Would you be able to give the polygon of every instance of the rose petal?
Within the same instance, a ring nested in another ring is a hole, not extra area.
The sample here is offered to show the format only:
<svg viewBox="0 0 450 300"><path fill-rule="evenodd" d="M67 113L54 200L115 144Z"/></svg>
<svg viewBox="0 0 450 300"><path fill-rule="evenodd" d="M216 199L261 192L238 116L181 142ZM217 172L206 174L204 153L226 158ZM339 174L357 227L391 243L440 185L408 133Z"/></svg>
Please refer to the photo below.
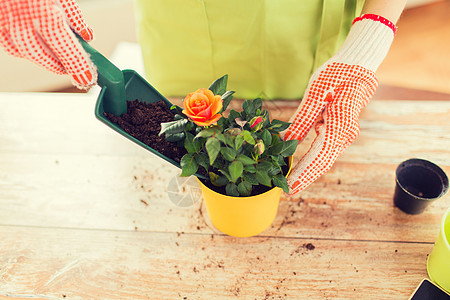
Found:
<svg viewBox="0 0 450 300"><path fill-rule="evenodd" d="M203 117L207 119L211 118L213 114L212 115L211 109L212 108L208 107L207 108L198 113L197 116L199 116Z"/></svg>
<svg viewBox="0 0 450 300"><path fill-rule="evenodd" d="M204 111L206 108L206 106L197 106L193 108L192 107L192 111L193 111L195 115L197 115Z"/></svg>
<svg viewBox="0 0 450 300"><path fill-rule="evenodd" d="M218 114L213 117L213 118L206 121L194 121L194 123L198 125L203 127L211 125L217 123L217 122L222 116L219 114Z"/></svg>
<svg viewBox="0 0 450 300"><path fill-rule="evenodd" d="M202 94L195 94L195 99L193 104L191 105L194 107L208 107L209 105L209 101L206 95Z"/></svg>
<svg viewBox="0 0 450 300"><path fill-rule="evenodd" d="M197 121L193 120L193 122L197 125L203 127L208 126L210 125L206 122Z"/></svg>
<svg viewBox="0 0 450 300"><path fill-rule="evenodd" d="M203 89L202 91L203 93L208 99L209 104L212 104L213 100L215 96L213 92L211 90L207 89Z"/></svg>
<svg viewBox="0 0 450 300"><path fill-rule="evenodd" d="M192 115L194 116L190 116L188 117L194 121L206 121L207 119L203 117L199 116L198 116Z"/></svg>
<svg viewBox="0 0 450 300"><path fill-rule="evenodd" d="M182 113L189 117L189 118L193 118L191 117L196 116L191 114L186 110L182 110Z"/></svg>
<svg viewBox="0 0 450 300"><path fill-rule="evenodd" d="M185 109L188 113L188 114L193 115L194 115L194 113L191 108L190 101L191 98L194 93L189 93L185 98L183 102L183 105ZM185 114L187 115L186 112Z"/></svg>
<svg viewBox="0 0 450 300"><path fill-rule="evenodd" d="M219 114L215 114L217 115L213 116L213 118L209 119L212 121L211 124L214 123L215 123L223 116Z"/></svg>
<svg viewBox="0 0 450 300"><path fill-rule="evenodd" d="M189 98L187 100L184 104L184 107L188 110L191 115L195 115L198 113L198 109L196 107L198 106L198 102L199 96L201 99L201 94L200 94L196 92L189 94Z"/></svg>
<svg viewBox="0 0 450 300"><path fill-rule="evenodd" d="M214 97L214 101L211 106L211 110L213 115L216 114L222 109L223 105L223 101L219 95L217 95Z"/></svg>

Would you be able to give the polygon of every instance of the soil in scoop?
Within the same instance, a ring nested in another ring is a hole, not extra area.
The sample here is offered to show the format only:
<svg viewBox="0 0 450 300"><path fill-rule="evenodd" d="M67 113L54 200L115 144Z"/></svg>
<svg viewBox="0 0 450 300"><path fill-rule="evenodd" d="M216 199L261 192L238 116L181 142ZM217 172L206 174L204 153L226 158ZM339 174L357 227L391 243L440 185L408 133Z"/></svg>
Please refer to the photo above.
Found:
<svg viewBox="0 0 450 300"><path fill-rule="evenodd" d="M116 124L129 134L157 151L158 152L172 159L179 163L186 151L183 147L178 147L176 143L166 141L164 135L158 136L161 129L161 123L173 121L174 115L163 101L161 101L154 103L145 103L138 100L127 101L127 113L125 113L120 116L116 116L110 113L104 113L105 116L112 122Z"/></svg>

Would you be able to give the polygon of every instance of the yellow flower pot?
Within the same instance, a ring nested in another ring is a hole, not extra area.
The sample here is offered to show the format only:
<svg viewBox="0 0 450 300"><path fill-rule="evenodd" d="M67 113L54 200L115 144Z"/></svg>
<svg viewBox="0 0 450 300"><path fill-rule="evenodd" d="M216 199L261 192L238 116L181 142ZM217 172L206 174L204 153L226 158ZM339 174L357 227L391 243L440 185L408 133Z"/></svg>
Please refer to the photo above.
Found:
<svg viewBox="0 0 450 300"><path fill-rule="evenodd" d="M271 225L276 216L281 195L282 189L278 187L273 188L266 192L255 196L243 197L236 197L220 194L210 189L197 179L199 183L206 206L210 220L217 229L228 235L236 237L248 237L256 235L262 232ZM292 166L293 156L289 156L289 170L288 175Z"/></svg>

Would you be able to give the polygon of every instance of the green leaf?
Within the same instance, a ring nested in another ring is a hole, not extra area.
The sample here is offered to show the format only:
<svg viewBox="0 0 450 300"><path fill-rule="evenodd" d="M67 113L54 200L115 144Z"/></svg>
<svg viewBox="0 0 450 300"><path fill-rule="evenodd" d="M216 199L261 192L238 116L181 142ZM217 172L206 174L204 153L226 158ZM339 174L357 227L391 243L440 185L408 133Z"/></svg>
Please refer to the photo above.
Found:
<svg viewBox="0 0 450 300"><path fill-rule="evenodd" d="M228 76L229 75L225 75L220 78L216 80L210 85L208 89L212 91L215 95L221 95L225 93L226 91Z"/></svg>
<svg viewBox="0 0 450 300"><path fill-rule="evenodd" d="M196 173L198 169L198 165L193 156L193 155L188 153L183 156L180 162L180 164L182 168L182 172L180 176L183 177L187 177L192 175Z"/></svg>
<svg viewBox="0 0 450 300"><path fill-rule="evenodd" d="M227 179L227 180L231 182L232 181L231 178L230 174L227 172L223 170L219 170L219 172L221 172Z"/></svg>
<svg viewBox="0 0 450 300"><path fill-rule="evenodd" d="M274 155L280 155L284 157L292 156L295 152L299 141L297 140L290 140L288 141L284 141L276 144L270 148L270 153Z"/></svg>
<svg viewBox="0 0 450 300"><path fill-rule="evenodd" d="M272 163L271 163L268 161L264 161L260 162L260 163L256 165L257 170L261 171L262 172L268 173L269 170L273 167Z"/></svg>
<svg viewBox="0 0 450 300"><path fill-rule="evenodd" d="M272 136L270 132L266 129L264 130L263 130L260 136L260 137L263 141L266 146L269 147L267 146L271 145L272 141Z"/></svg>
<svg viewBox="0 0 450 300"><path fill-rule="evenodd" d="M256 112L256 109L254 105L253 101L249 100L245 100L242 105L243 111L249 116L254 116Z"/></svg>
<svg viewBox="0 0 450 300"><path fill-rule="evenodd" d="M208 137L212 136L215 132L216 131L212 128L206 128L197 133L197 136L196 134L195 139L203 137L207 138Z"/></svg>
<svg viewBox="0 0 450 300"><path fill-rule="evenodd" d="M284 192L289 193L289 190L286 177L281 174L277 174L279 175L274 176L272 180L274 185L281 188Z"/></svg>
<svg viewBox="0 0 450 300"><path fill-rule="evenodd" d="M246 142L252 145L255 145L256 143L250 132L246 130L243 130L241 133L241 134Z"/></svg>
<svg viewBox="0 0 450 300"><path fill-rule="evenodd" d="M228 180L226 176L220 176L216 182L216 185L219 186L223 186L227 185L230 181Z"/></svg>
<svg viewBox="0 0 450 300"><path fill-rule="evenodd" d="M179 132L181 133L167 134L166 132L165 139L166 141L171 142L177 142L183 140L185 137L185 133L183 132Z"/></svg>
<svg viewBox="0 0 450 300"><path fill-rule="evenodd" d="M163 134L163 133L170 134L178 133L183 132L185 128L188 121L188 119L179 119L181 120L177 120L169 122L161 123L161 131L159 132L159 136Z"/></svg>
<svg viewBox="0 0 450 300"><path fill-rule="evenodd" d="M175 114L174 116L174 120L178 120L185 119L185 117L179 114Z"/></svg>
<svg viewBox="0 0 450 300"><path fill-rule="evenodd" d="M220 132L216 132L214 135L214 137L215 137L219 140L225 144L227 143L225 136L221 133Z"/></svg>
<svg viewBox="0 0 450 300"><path fill-rule="evenodd" d="M274 165L272 166L279 168L277 169L281 169L281 165L279 163L279 157L275 155L270 155L269 157L273 160L270 162ZM282 159L283 160L284 158L280 156Z"/></svg>
<svg viewBox="0 0 450 300"><path fill-rule="evenodd" d="M284 157L280 156L277 156L278 160L278 164L281 166L286 166L287 164Z"/></svg>
<svg viewBox="0 0 450 300"><path fill-rule="evenodd" d="M221 147L220 151L222 155L226 160L230 161L234 161L236 157L236 150L232 148L226 147Z"/></svg>
<svg viewBox="0 0 450 300"><path fill-rule="evenodd" d="M261 98L257 98L253 100L253 104L256 110L261 110L262 106L262 102Z"/></svg>
<svg viewBox="0 0 450 300"><path fill-rule="evenodd" d="M253 185L258 185L259 183L257 179L256 180L256 175L252 173L247 173L247 172L243 174L243 179L248 182L252 184Z"/></svg>
<svg viewBox="0 0 450 300"><path fill-rule="evenodd" d="M241 162L237 161L233 161L229 166L229 170L232 183L233 182L234 182L242 175L243 171L243 165Z"/></svg>
<svg viewBox="0 0 450 300"><path fill-rule="evenodd" d="M197 163L201 166L207 171L208 171L209 167L209 161L208 157L205 153L201 152L202 153L196 153L195 152L194 157Z"/></svg>
<svg viewBox="0 0 450 300"><path fill-rule="evenodd" d="M265 185L272 188L271 179L267 172L265 172L257 168L255 175L255 176L259 183Z"/></svg>
<svg viewBox="0 0 450 300"><path fill-rule="evenodd" d="M229 183L229 181L225 176L221 176L213 172L209 172L209 175L211 183L216 186L224 186Z"/></svg>
<svg viewBox="0 0 450 300"><path fill-rule="evenodd" d="M271 146L274 146L275 145L283 142L280 137L276 134L274 134L273 133L272 138Z"/></svg>
<svg viewBox="0 0 450 300"><path fill-rule="evenodd" d="M192 122L188 122L185 128L185 131L190 131L188 132L193 131L191 130L195 128L195 126L198 126L196 124Z"/></svg>
<svg viewBox="0 0 450 300"><path fill-rule="evenodd" d="M252 165L258 163L255 160L249 157L242 154L241 154L237 156L236 160L241 162L244 165Z"/></svg>
<svg viewBox="0 0 450 300"><path fill-rule="evenodd" d="M227 118L231 124L235 121L235 119L239 118L240 117L240 113L232 109L229 114Z"/></svg>
<svg viewBox="0 0 450 300"><path fill-rule="evenodd" d="M220 176L221 175L216 174L213 172L208 172L211 183L213 183L215 186L215 183Z"/></svg>
<svg viewBox="0 0 450 300"><path fill-rule="evenodd" d="M227 162L223 159L216 159L212 165L211 166L216 169L219 170L223 170L225 168L224 163L227 163L228 166L228 162ZM219 155L218 158L221 158Z"/></svg>
<svg viewBox="0 0 450 300"><path fill-rule="evenodd" d="M230 196L239 197L239 193L237 187L238 186L234 183L231 182L226 185L226 194Z"/></svg>
<svg viewBox="0 0 450 300"><path fill-rule="evenodd" d="M245 181L241 181L238 185L237 187L238 191L241 196L250 196L252 189L252 184L249 182Z"/></svg>
<svg viewBox="0 0 450 300"><path fill-rule="evenodd" d="M245 171L251 173L256 173L256 167L253 165L245 165L244 168Z"/></svg>
<svg viewBox="0 0 450 300"><path fill-rule="evenodd" d="M211 166L212 165L216 159L220 151L221 146L220 145L220 141L217 139L213 137L212 137L208 139L205 145L210 161Z"/></svg>
<svg viewBox="0 0 450 300"><path fill-rule="evenodd" d="M236 150L239 150L241 147L244 141L244 137L241 135L237 135L239 136L236 136L235 142L235 146L234 144Z"/></svg>
<svg viewBox="0 0 450 300"><path fill-rule="evenodd" d="M281 172L281 168L278 165L278 163L273 163L271 168L267 172L270 177L272 177Z"/></svg>
<svg viewBox="0 0 450 300"><path fill-rule="evenodd" d="M226 122L228 122L228 120L226 118L222 117L217 121L217 126L220 126L222 128L227 127Z"/></svg>
<svg viewBox="0 0 450 300"><path fill-rule="evenodd" d="M233 97L232 95L236 92L233 91L226 91L221 97L223 101L223 107L221 112L225 111L227 108Z"/></svg>
<svg viewBox="0 0 450 300"><path fill-rule="evenodd" d="M286 122L275 119L274 119L269 127L269 129L273 130L274 132L278 133L286 129L290 126L291 123Z"/></svg>
<svg viewBox="0 0 450 300"><path fill-rule="evenodd" d="M187 152L192 154L198 152L201 148L201 144L200 140L194 138L194 135L188 132L186 134L186 138L184 144L184 146L187 151Z"/></svg>
<svg viewBox="0 0 450 300"><path fill-rule="evenodd" d="M226 134L224 135L225 137L226 145L231 146L229 147L233 147L235 144L234 140L234 136L233 136L230 134Z"/></svg>

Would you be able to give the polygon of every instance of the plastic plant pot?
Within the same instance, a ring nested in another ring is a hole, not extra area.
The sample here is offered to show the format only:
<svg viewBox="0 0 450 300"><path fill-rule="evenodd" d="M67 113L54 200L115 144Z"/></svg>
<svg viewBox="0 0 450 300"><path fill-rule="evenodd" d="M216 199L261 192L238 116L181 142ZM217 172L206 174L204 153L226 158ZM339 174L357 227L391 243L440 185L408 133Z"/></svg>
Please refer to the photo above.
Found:
<svg viewBox="0 0 450 300"><path fill-rule="evenodd" d="M442 219L440 230L436 241L432 251L428 257L427 262L427 271L429 276L431 280L437 284L449 293L450 293L450 207L445 214Z"/></svg>
<svg viewBox="0 0 450 300"><path fill-rule="evenodd" d="M246 197L235 197L221 194L214 191L207 187L199 180L198 180L206 206L210 220L217 229L230 236L237 237L248 237L256 235L262 232L271 225L276 216L282 191L280 187L275 187L264 193L258 195ZM289 170L288 175L292 166L293 157L289 156Z"/></svg>
<svg viewBox="0 0 450 300"><path fill-rule="evenodd" d="M403 211L409 214L421 214L430 203L442 197L448 190L449 185L448 178L444 171L437 165L429 161L421 159L413 158L403 162L396 168L396 185L394 195L394 204Z"/></svg>

